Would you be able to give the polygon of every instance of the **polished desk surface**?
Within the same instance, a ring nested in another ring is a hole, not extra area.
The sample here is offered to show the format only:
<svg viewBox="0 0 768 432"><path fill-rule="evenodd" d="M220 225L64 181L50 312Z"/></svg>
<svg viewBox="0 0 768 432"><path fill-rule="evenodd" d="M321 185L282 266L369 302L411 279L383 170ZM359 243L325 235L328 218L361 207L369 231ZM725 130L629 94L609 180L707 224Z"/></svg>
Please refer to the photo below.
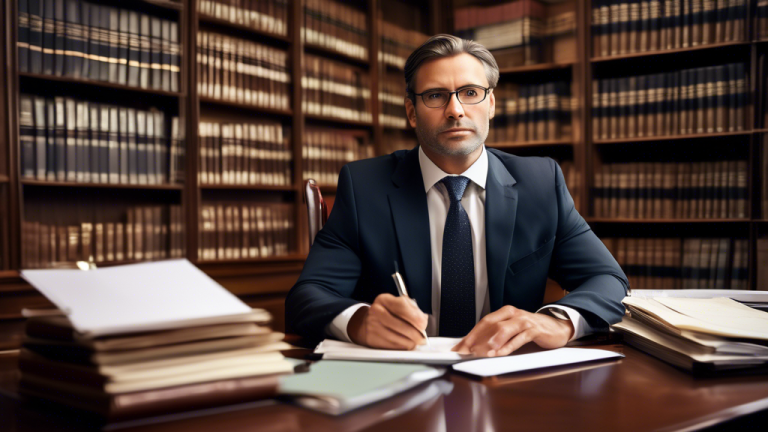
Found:
<svg viewBox="0 0 768 432"><path fill-rule="evenodd" d="M515 430L664 431L695 430L745 415L768 410L768 375L704 378L694 377L630 347L613 341L594 347L623 353L626 357L620 360L479 380L452 374L387 400L338 417L328 416L272 400L256 402L189 415L118 425L128 431L248 431L271 432L306 431L447 431L458 432ZM84 429L77 419L21 402L14 394L18 375L15 353L0 355L0 431L67 431Z"/></svg>

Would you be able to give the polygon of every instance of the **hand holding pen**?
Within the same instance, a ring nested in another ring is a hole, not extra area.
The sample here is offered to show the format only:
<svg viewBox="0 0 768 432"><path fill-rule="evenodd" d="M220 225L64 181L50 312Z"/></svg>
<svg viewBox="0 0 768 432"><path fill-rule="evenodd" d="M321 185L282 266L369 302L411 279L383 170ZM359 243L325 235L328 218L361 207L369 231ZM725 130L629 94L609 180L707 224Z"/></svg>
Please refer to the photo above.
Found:
<svg viewBox="0 0 768 432"><path fill-rule="evenodd" d="M404 350L411 350L420 345L428 344L428 339L425 332L427 325L427 315L420 310L414 301L407 296L407 291L400 291L400 286L406 288L397 269L393 275L400 296L395 296L391 294L382 294L376 297L371 307L360 307L349 321L347 331L349 338L356 344L375 348Z"/></svg>

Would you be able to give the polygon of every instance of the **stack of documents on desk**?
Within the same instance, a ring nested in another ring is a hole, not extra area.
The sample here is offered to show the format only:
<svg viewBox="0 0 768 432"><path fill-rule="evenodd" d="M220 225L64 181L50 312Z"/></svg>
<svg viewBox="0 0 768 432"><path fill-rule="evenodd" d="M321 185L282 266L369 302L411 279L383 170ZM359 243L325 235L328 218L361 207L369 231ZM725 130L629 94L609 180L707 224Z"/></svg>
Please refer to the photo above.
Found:
<svg viewBox="0 0 768 432"><path fill-rule="evenodd" d="M248 307L185 260L107 268L89 271L71 270L23 271L22 276L49 298L64 314L31 314L18 364L21 372L20 393L96 413L111 420L131 418L245 401L272 396L277 392L278 375L293 372L293 365L284 359L280 351L291 347L282 341L284 334L273 332L268 326L271 316L267 311Z"/></svg>
<svg viewBox="0 0 768 432"><path fill-rule="evenodd" d="M622 300L631 314L612 327L622 332L627 343L676 366L698 373L705 373L726 370L756 368L768 365L768 313L753 309L729 298L684 298L666 297L644 298L633 296Z"/></svg>

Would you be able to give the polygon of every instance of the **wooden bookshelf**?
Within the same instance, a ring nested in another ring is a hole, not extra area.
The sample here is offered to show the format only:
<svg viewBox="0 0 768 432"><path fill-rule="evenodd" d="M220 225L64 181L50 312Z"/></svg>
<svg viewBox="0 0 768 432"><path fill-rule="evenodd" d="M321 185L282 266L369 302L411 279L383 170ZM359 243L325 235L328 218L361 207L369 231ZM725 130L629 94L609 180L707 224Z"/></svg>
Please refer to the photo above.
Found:
<svg viewBox="0 0 768 432"><path fill-rule="evenodd" d="M17 72L17 2L8 0L0 13L7 37L5 41L5 68L0 72L3 120L0 124L0 161L7 162L0 170L0 210L7 213L0 231L0 302L18 306L43 304L42 298L18 276L22 246L21 225L25 211L25 192L56 195L70 188L114 189L121 198L129 188L150 192L147 196L155 197L165 191L182 205L185 216L186 257L225 287L251 304L269 304L274 314L280 315L280 302L299 275L308 250L302 185L304 176L302 154L305 130L308 125L344 129L365 129L375 146L377 155L384 154L383 130L403 130L379 123L379 79L385 69L401 73L401 69L378 60L377 16L390 0L369 0L362 1L367 17L369 60L362 60L319 46L302 44L300 35L304 19L304 1L289 1L288 36L275 35L199 13L197 0L108 0L109 4L140 11L178 17L182 50L179 92L168 92L97 81ZM51 89L59 87L70 93L81 92L84 100L96 95L109 103L151 106L161 105L180 117L184 124L186 157L184 184L162 185L134 185L52 182L23 179L18 171L18 123L19 87L32 94L39 85ZM632 230L642 228L657 233L686 229L706 237L714 226L728 230L765 228L768 219L630 219L596 218L590 215L594 170L611 157L603 155L611 144L669 143L670 148L684 140L713 140L712 148L731 145L730 138L749 139L749 146L751 215L759 215L759 176L758 133L768 133L768 128L739 132L599 140L592 137L592 79L628 76L627 63L638 64L652 57L660 71L687 68L680 55L694 51L712 65L744 61L750 74L749 100L755 102L760 91L755 60L765 49L765 41L711 44L688 49L678 49L602 57L591 54L591 0L565 0L576 2L576 61L518 66L500 70L501 82L522 82L553 74L570 76L575 107L572 118L573 138L557 140L487 143L487 147L520 152L555 156L564 153L572 154L574 168L580 177L576 192L580 198L578 206L589 223L631 236ZM199 122L212 114L237 117L276 118L291 128L292 184L288 186L250 185L203 185L199 183L198 167L200 156ZM288 52L291 79L290 110L279 110L198 96L196 69L196 32L201 29L231 30L239 37L284 49ZM263 196L295 205L291 253L285 256L239 260L197 260L200 206L233 198L259 199ZM325 116L307 115L301 107L301 61L308 53L322 56L366 71L370 76L372 122L358 122ZM451 32L453 6L488 3L465 1L448 5L437 0L391 0L403 2L424 12L423 34ZM750 236L750 274L756 274L755 236ZM672 151L662 147L653 154L662 161L673 161ZM755 124L762 113L747 109L747 124ZM323 193L333 197L337 190L335 186L320 186ZM11 311L0 318L20 318L18 312ZM609 152L625 151L623 147L614 147ZM753 275L749 286L756 287Z"/></svg>
<svg viewBox="0 0 768 432"><path fill-rule="evenodd" d="M289 185L260 185L228 184L203 184L198 187L202 190L239 190L262 191L294 192L296 192L296 187Z"/></svg>
<svg viewBox="0 0 768 432"><path fill-rule="evenodd" d="M332 60L341 61L365 69L370 68L372 62L368 59L363 59L351 56L326 47L314 44L304 44L305 51L310 54L325 56ZM371 56L369 50L369 59Z"/></svg>
<svg viewBox="0 0 768 432"><path fill-rule="evenodd" d="M593 140L593 143L597 145L634 143L657 142L665 141L688 140L701 139L734 137L751 135L754 131L743 131L741 132L704 133L700 134L674 135L646 137L625 138L611 139L599 139Z"/></svg>
<svg viewBox="0 0 768 432"><path fill-rule="evenodd" d="M351 120L347 120L340 118L329 116L318 115L310 114L304 114L305 119L320 122L322 122L340 125L348 125L358 127L364 127L369 128L374 126L374 123L370 122L359 121Z"/></svg>
<svg viewBox="0 0 768 432"><path fill-rule="evenodd" d="M247 110L253 113L257 113L271 115L289 117L293 117L293 111L289 109L278 109L255 105L240 103L233 101L219 99L208 97L201 97L197 98L201 104L207 104L227 108Z"/></svg>
<svg viewBox="0 0 768 432"><path fill-rule="evenodd" d="M676 54L701 51L743 46L747 46L752 43L745 41L743 42L728 42L700 45L693 47L662 50L651 51L600 57L592 57L591 62L595 63L606 62L630 59L650 57L671 55Z"/></svg>
<svg viewBox="0 0 768 432"><path fill-rule="evenodd" d="M120 90L126 92L134 92L140 94L147 94L177 98L186 96L184 92L173 92L154 89L137 87L102 81L78 78L50 75L27 73L18 72L18 77L22 80L28 79L40 82L55 82L64 85L69 85L89 87L95 90L100 89Z"/></svg>
<svg viewBox="0 0 768 432"><path fill-rule="evenodd" d="M523 141L517 142L513 141L509 142L487 143L487 147L499 149L506 149L523 148L538 147L561 146L569 146L573 145L573 140L569 139L561 139L557 140L549 140L527 141Z"/></svg>
<svg viewBox="0 0 768 432"><path fill-rule="evenodd" d="M180 184L140 184L98 183L69 182L28 179L21 179L20 183L26 186L64 188L65 187L76 188L91 188L114 189L159 190L178 190L180 191L184 189L184 185Z"/></svg>
<svg viewBox="0 0 768 432"><path fill-rule="evenodd" d="M499 71L500 75L509 75L531 73L571 68L577 62L566 62L562 63L544 63L506 68L501 68Z"/></svg>
<svg viewBox="0 0 768 432"><path fill-rule="evenodd" d="M265 37L269 40L275 41L286 44L293 43L290 37L257 29L253 27L247 26L232 22L228 20L218 18L205 14L199 13L198 18L200 23L212 24L218 26L234 29L243 32L249 33L259 38L260 43Z"/></svg>

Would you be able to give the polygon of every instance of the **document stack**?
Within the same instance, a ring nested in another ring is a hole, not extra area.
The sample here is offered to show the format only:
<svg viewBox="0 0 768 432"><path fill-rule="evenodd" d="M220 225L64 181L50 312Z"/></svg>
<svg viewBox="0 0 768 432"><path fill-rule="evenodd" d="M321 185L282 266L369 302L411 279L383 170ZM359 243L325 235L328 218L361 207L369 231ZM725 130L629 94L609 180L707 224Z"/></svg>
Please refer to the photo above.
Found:
<svg viewBox="0 0 768 432"><path fill-rule="evenodd" d="M282 341L284 334L273 332L268 326L272 316L263 309L252 309L227 292L185 260L178 260L87 271L73 270L47 270L23 271L24 277L66 313L38 314L28 319L25 338L19 358L21 377L19 392L26 397L60 404L93 413L109 422L249 401L276 395L279 375L293 372L293 366L279 352L291 347ZM176 298L177 305L166 308L164 302L178 294L177 287L185 285L189 298ZM132 280L133 292L122 289L120 280ZM127 304L123 313L114 312L118 300ZM81 283L82 296L73 287L73 282ZM84 307L87 297L91 298L91 308ZM117 315L113 320L108 316L109 311ZM101 294L95 290L101 280ZM141 284L154 279L154 284Z"/></svg>
<svg viewBox="0 0 768 432"><path fill-rule="evenodd" d="M695 374L708 374L731 370L764 369L768 363L768 313L752 308L728 297L708 298L646 297L633 295L622 300L630 312L620 323L613 325L613 329L619 330L627 343L651 355Z"/></svg>

